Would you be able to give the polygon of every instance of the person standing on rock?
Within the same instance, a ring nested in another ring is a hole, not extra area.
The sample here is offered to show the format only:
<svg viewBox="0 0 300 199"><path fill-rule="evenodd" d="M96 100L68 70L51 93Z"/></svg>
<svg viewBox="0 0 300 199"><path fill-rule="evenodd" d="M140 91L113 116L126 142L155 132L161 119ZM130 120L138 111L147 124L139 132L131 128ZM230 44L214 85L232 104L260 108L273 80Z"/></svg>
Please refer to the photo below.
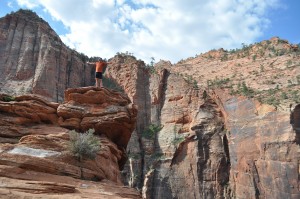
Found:
<svg viewBox="0 0 300 199"><path fill-rule="evenodd" d="M102 78L103 74L103 72L104 68L108 65L106 64L111 64L111 62L106 62L104 59L103 61L100 57L100 59L97 60L99 61L93 62L87 62L87 64L94 65L95 65L96 69L95 76L96 83L96 87L98 87L102 88L103 86Z"/></svg>

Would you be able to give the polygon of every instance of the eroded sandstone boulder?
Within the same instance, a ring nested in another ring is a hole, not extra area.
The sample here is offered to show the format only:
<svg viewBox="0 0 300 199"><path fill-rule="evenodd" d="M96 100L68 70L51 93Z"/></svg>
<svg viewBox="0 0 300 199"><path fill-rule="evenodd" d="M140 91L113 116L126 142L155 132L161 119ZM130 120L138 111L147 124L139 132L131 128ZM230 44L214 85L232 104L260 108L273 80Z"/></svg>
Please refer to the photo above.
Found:
<svg viewBox="0 0 300 199"><path fill-rule="evenodd" d="M122 186L120 171L126 159L125 149L136 121L136 109L127 97L119 93L105 89L90 87L66 90L66 102L61 105L50 102L37 95L29 95L13 97L4 94L0 95L0 186L0 195L11 198L41 197L45 198L52 197L56 194L62 194L61 198L66 198L87 196L91 198L107 197L116 198L140 198L139 193L135 191ZM99 151L94 160L84 157L80 162L69 150L69 130L73 129L83 132L91 128L95 129L101 144ZM65 125L67 119L80 118L79 125ZM80 115L72 110L81 110Z"/></svg>
<svg viewBox="0 0 300 199"><path fill-rule="evenodd" d="M58 107L57 112L59 119L59 125L71 129L75 129L79 131L85 131L89 129L95 129L96 134L104 134L106 136L120 147L125 149L130 138L131 133L134 129L135 125L137 111L135 106L130 102L129 98L120 93L103 88L87 87L83 88L79 88L69 89L65 91L65 102Z"/></svg>

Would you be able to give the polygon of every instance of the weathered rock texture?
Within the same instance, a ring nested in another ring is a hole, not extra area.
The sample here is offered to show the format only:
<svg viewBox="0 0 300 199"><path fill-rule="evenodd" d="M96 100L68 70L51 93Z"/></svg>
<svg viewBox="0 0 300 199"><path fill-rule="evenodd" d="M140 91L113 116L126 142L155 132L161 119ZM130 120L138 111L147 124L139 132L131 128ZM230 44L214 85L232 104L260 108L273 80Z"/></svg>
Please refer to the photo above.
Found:
<svg viewBox="0 0 300 199"><path fill-rule="evenodd" d="M128 160L122 172L122 180L127 184L141 190L144 198L278 198L299 198L300 188L299 178L300 145L300 93L300 52L299 47L278 38L252 45L243 45L242 49L227 51L220 49L183 60L174 65L167 61L160 61L153 67L146 67L144 62L126 54L119 54L112 58L106 73L124 89L129 98L137 107L137 124L127 146ZM11 118L11 114L4 114L3 128L9 129L6 124L13 121L18 126L9 130L3 135L12 135L16 133L17 137L44 131L42 127L35 127L37 131L26 128L22 125L28 122L45 122L49 124L57 123L64 128L83 130L93 127L100 134L114 141L122 155L129 139L128 133L134 127L127 124L135 117L135 110L125 97L115 99L114 93L109 93L107 98L103 98L100 105L94 99L108 92L106 90L74 89L66 92L66 102L58 107L57 116L55 110L59 104L47 103L46 109L42 100L34 103L37 108L43 110L45 114L13 108L18 117ZM40 94L58 101L62 95L62 89L70 85L70 65L63 69L57 66L67 66L61 61L54 61L59 64L51 70L51 81L47 86L48 92L38 92L34 89L24 91ZM4 62L14 56L23 53L24 46L18 36L10 39L9 50L6 50L7 35L16 35L5 31L1 35L1 53L4 58L0 64L4 67L5 74L1 78L17 73L16 65ZM41 60L38 65L28 59L21 64L25 66L27 62L42 71L49 65L44 63L52 62L60 57L71 57L67 52L57 57L57 52L65 52L56 50L55 56L51 53L40 54L31 60ZM27 82L20 73L10 81L3 80L3 91L11 91L13 86L18 91L21 87L14 83L16 78L23 78L19 85ZM7 30L8 22L18 17L9 16L1 20L3 30ZM5 136L4 141L16 144L18 140L11 136ZM121 169L126 157L122 156L118 161ZM119 182L121 176L108 175ZM117 129L111 130L113 119ZM10 106L4 105L3 110L11 110ZM83 82L90 78L88 71ZM92 177L95 173L87 172L87 176ZM40 76L36 74L34 79L28 82L35 81ZM41 59L46 56L52 55L51 59ZM36 48L31 47L31 52L37 52ZM24 102L19 107L27 107ZM14 43L23 45L14 47ZM73 190L65 186L66 191ZM103 105L111 102L111 106ZM54 85L55 80L60 83ZM114 107L117 102L120 106ZM12 27L17 27L14 22ZM42 84L30 84L36 86Z"/></svg>
<svg viewBox="0 0 300 199"><path fill-rule="evenodd" d="M107 74L123 85L124 89L138 107L138 111L137 128L128 146L129 162L124 173L128 174L125 178L131 186L136 186L143 189L143 196L146 198L199 198L204 197L208 198L221 197L225 197L227 189L224 185L228 183L230 166L227 140L224 129L223 121L223 117L220 110L215 102L208 98L203 99L203 94L204 90L196 88L194 84L185 80L179 75L172 73L166 69L170 63L168 62L162 62L156 66L156 70L152 70L146 67L140 62L131 57L119 55L112 59L113 64L107 69ZM127 77L129 73L133 77L140 77L135 79ZM150 132L155 127L157 132ZM129 82L124 80L128 78ZM124 85L122 81L126 82Z"/></svg>
<svg viewBox="0 0 300 199"><path fill-rule="evenodd" d="M93 74L93 67L87 66L85 63L86 56L68 48L48 24L48 23L30 11L21 10L0 19L0 91L13 95L18 95L30 93L42 95L53 101L59 102L63 101L63 93L65 89L75 87L88 86L92 85L94 81Z"/></svg>
<svg viewBox="0 0 300 199"><path fill-rule="evenodd" d="M226 51L222 49L217 50L213 50L203 54L183 60L169 68L173 73L181 74L186 79L190 79L196 82L199 87L208 89L213 88L222 88L229 91L232 95L239 95L252 96L264 103L274 105L280 110L289 111L289 105L300 103L300 46L289 44L288 41L275 37L257 44L245 45L240 49Z"/></svg>
<svg viewBox="0 0 300 199"><path fill-rule="evenodd" d="M80 131L86 131L89 129L95 129L97 134L104 134L121 148L125 149L130 138L131 134L135 127L136 116L137 112L136 108L130 101L128 97L117 92L113 92L104 88L103 89L92 87L87 87L83 88L66 89L65 96L65 102L58 107L57 112L60 126L73 129Z"/></svg>
<svg viewBox="0 0 300 199"><path fill-rule="evenodd" d="M291 98L279 100L280 104L264 105L255 99L240 96L251 92L251 96L261 96L249 90L260 88L257 87L238 92L238 85L234 93L225 85L217 87L216 81L209 76L199 78L183 75L185 68L163 61L156 64L155 68L148 68L140 61L131 56L120 54L111 59L113 63L107 70L108 76L114 79L121 85L132 100L138 107L137 128L128 145L129 161L124 170L124 179L130 185L142 189L143 198L287 198L298 198L300 193L299 188L299 150L299 105L295 107L298 99ZM287 90L287 85L294 93L299 86L294 81L293 85L283 84L283 92ZM295 59L292 63L297 62L299 55L291 51ZM285 68L289 70L299 70L298 64L291 69ZM288 108L291 101L293 114ZM275 98L281 91L277 87ZM219 61L219 64L228 64L227 62ZM207 87L207 80L213 82ZM253 64L251 59L248 64ZM291 71L287 74L293 75ZM282 64L286 64L285 60Z"/></svg>
<svg viewBox="0 0 300 199"><path fill-rule="evenodd" d="M65 92L66 100L63 104L49 102L40 97L33 95L27 95L14 98L7 95L0 95L0 195L7 198L80 198L84 197L93 198L140 198L139 193L133 190L122 186L120 171L126 160L125 148L130 138L131 133L135 126L136 116L136 110L128 98L119 93L104 89L92 87L70 89ZM101 148L94 160L85 158L81 162L68 151L69 136L68 129L74 129L82 132L93 127L101 143Z"/></svg>
<svg viewBox="0 0 300 199"><path fill-rule="evenodd" d="M217 101L223 104L223 112L227 115L226 126L228 131L227 134L229 138L229 148L231 164L230 177L230 185L233 197L240 198L300 198L299 174L300 145L299 138L299 132L291 121L296 119L299 110L295 109L293 116L284 112L277 111L272 107L268 105L263 105L253 100L242 97L229 97L222 91L216 92Z"/></svg>

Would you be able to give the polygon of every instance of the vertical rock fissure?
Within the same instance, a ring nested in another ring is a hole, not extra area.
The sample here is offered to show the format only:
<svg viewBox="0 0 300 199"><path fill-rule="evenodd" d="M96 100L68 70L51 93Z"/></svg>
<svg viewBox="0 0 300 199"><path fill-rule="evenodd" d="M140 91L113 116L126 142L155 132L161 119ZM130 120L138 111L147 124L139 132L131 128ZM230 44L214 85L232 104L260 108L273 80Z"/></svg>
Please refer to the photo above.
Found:
<svg viewBox="0 0 300 199"><path fill-rule="evenodd" d="M82 82L82 86L86 86L87 85L86 82L86 74L85 76L86 67L85 60L81 60L83 61L82 67L83 69L82 74L84 74L83 77L82 81L80 82Z"/></svg>
<svg viewBox="0 0 300 199"><path fill-rule="evenodd" d="M166 92L168 78L170 74L166 69L163 69L162 74L161 80L159 84L158 94L159 106L159 113L158 111L159 120L160 122L161 112L161 111L164 105Z"/></svg>
<svg viewBox="0 0 300 199"><path fill-rule="evenodd" d="M136 95L140 97L138 98L140 99L133 103L137 103L138 107L137 130L138 145L140 150L141 163L140 166L140 173L138 173L138 177L139 176L137 185L140 190L142 188L145 177L145 172L147 171L146 164L146 147L144 141L145 141L142 137L143 133L148 126L149 126L150 120L150 107L147 105L150 104L149 80L150 79L147 70L143 67L139 66L137 72L137 76Z"/></svg>
<svg viewBox="0 0 300 199"><path fill-rule="evenodd" d="M291 111L290 119L290 123L292 126L296 134L295 140L298 145L300 145L300 104L296 105L293 111Z"/></svg>
<svg viewBox="0 0 300 199"><path fill-rule="evenodd" d="M159 80L158 95L157 99L158 101L156 105L157 110L156 115L157 113L157 125L161 126L161 112L165 102L168 78L170 74L166 69L162 69L162 74L161 76L157 75L160 79ZM154 199L159 197L161 181L157 180L160 179L160 173L158 169L162 166L161 165L160 161L158 161L152 166L156 169L154 169L154 173L152 177L152 180L151 187L148 187L152 190L151 193L151 199ZM155 132L154 137L154 153L156 154L160 154L163 152L162 151L159 145L158 136L159 132Z"/></svg>
<svg viewBox="0 0 300 199"><path fill-rule="evenodd" d="M42 48L41 50L42 46L41 44L42 38L42 37L43 36L39 35L40 30L40 26L38 26L37 29L37 33L36 33L38 40L37 44L39 44L38 48L38 52L37 55L38 53L36 60L37 58L37 63L39 62L39 58L42 58ZM36 74L34 74L32 79L31 88L31 89L33 93L34 85L34 84L36 80L35 77L36 79ZM33 71L36 73L37 64L35 64L34 67Z"/></svg>
<svg viewBox="0 0 300 199"><path fill-rule="evenodd" d="M9 46L9 51L8 51L9 53L7 57L8 57L5 63L7 64L8 60L12 60L11 57L11 55L15 54L12 52L13 48L13 43L15 39L16 31L19 21L19 17L17 17L15 24L15 28L14 26L13 31L11 39ZM8 64L12 67L8 67L7 70L9 71L8 74L15 74L11 72L14 68L13 66L17 64L12 63L12 65L10 65L11 63ZM3 73L2 73L3 75L5 74Z"/></svg>
<svg viewBox="0 0 300 199"><path fill-rule="evenodd" d="M59 102L59 91L60 77L61 61L61 57L62 45L63 45L61 41L60 44L59 52L58 57L56 54L56 74L57 78L55 79L57 80L56 83L56 102Z"/></svg>
<svg viewBox="0 0 300 199"><path fill-rule="evenodd" d="M228 143L227 135L225 134L223 137L223 141L224 151L226 156L226 160L227 164L231 165L230 164L230 155Z"/></svg>
<svg viewBox="0 0 300 199"><path fill-rule="evenodd" d="M259 176L256 165L255 166L255 162L253 162L252 167L253 167L252 171L253 179L253 184L255 191L255 198L257 199L261 198L259 197L260 195L260 191L258 190L262 190L262 189L258 187L260 179L259 180Z"/></svg>
<svg viewBox="0 0 300 199"><path fill-rule="evenodd" d="M27 21L25 21L22 31L20 44L18 50L18 57L17 55L18 59L18 61L19 63L21 51L23 43L25 30L27 25Z"/></svg>
<svg viewBox="0 0 300 199"><path fill-rule="evenodd" d="M10 44L9 55L10 55L14 54L10 51L12 51L13 42L15 37L15 33L18 25L19 19L18 17L15 24L15 28L14 26L12 36Z"/></svg>
<svg viewBox="0 0 300 199"><path fill-rule="evenodd" d="M206 198L205 193L205 185L204 176L203 172L206 166L206 163L208 159L208 151L206 150L207 146L205 144L205 137L201 131L197 130L196 133L197 137L199 138L198 141L198 156L199 158L197 164L197 173L199 181L199 193L203 194L202 195L202 198Z"/></svg>
<svg viewBox="0 0 300 199"><path fill-rule="evenodd" d="M33 91L33 87L35 79L35 75L38 61L38 55L36 57L35 48L36 50L36 45L40 44L38 43L40 42L37 42L38 37L38 33L39 27L37 26L35 31L33 44L32 57L32 62L33 70L31 87L31 91ZM40 50L39 46L38 45L38 50L39 50ZM39 52L40 52L40 51L37 51ZM38 54L40 53L36 53Z"/></svg>
<svg viewBox="0 0 300 199"><path fill-rule="evenodd" d="M66 79L66 83L65 88L69 88L70 82L71 69L73 60L73 52L72 52L69 59L68 59L66 68L67 70L66 77L67 75Z"/></svg>

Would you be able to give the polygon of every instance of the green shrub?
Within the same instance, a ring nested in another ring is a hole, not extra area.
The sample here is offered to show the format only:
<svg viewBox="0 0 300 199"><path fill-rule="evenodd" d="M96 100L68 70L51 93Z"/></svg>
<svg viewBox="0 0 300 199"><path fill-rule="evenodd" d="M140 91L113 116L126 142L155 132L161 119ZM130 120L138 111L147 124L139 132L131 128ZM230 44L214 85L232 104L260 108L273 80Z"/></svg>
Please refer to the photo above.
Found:
<svg viewBox="0 0 300 199"><path fill-rule="evenodd" d="M224 88L228 87L227 88L231 86L228 86L228 82L229 84L231 80L228 78L223 78L219 79L217 76L214 80L209 80L207 81L208 87L219 88Z"/></svg>
<svg viewBox="0 0 300 199"><path fill-rule="evenodd" d="M271 96L269 98L265 99L265 103L266 103L270 105L274 105L273 106L277 107L280 103L279 99L275 98L277 97Z"/></svg>
<svg viewBox="0 0 300 199"><path fill-rule="evenodd" d="M156 152L154 153L149 157L153 160L156 161L160 160L164 158L164 154L160 152Z"/></svg>
<svg viewBox="0 0 300 199"><path fill-rule="evenodd" d="M281 95L281 99L284 99L282 100L287 99L288 99L288 95L284 92L282 92Z"/></svg>
<svg viewBox="0 0 300 199"><path fill-rule="evenodd" d="M163 127L161 125L151 124L143 131L142 136L143 137L148 139L152 139L156 136L154 135L159 132Z"/></svg>
<svg viewBox="0 0 300 199"><path fill-rule="evenodd" d="M69 134L70 138L69 143L69 149L72 154L80 161L84 158L95 159L96 156L98 151L100 150L101 144L100 140L94 135L95 130L90 128L87 132L83 133L78 133L74 130L70 131Z"/></svg>
<svg viewBox="0 0 300 199"><path fill-rule="evenodd" d="M242 84L239 82L237 86L237 90L231 89L230 93L231 95L240 94L244 95L244 96L252 98L256 93L254 92L256 91L251 88L247 86L245 82L242 82Z"/></svg>
<svg viewBox="0 0 300 199"><path fill-rule="evenodd" d="M5 102L15 101L15 97L11 96L10 96L6 95L8 96L3 96L2 100Z"/></svg>

